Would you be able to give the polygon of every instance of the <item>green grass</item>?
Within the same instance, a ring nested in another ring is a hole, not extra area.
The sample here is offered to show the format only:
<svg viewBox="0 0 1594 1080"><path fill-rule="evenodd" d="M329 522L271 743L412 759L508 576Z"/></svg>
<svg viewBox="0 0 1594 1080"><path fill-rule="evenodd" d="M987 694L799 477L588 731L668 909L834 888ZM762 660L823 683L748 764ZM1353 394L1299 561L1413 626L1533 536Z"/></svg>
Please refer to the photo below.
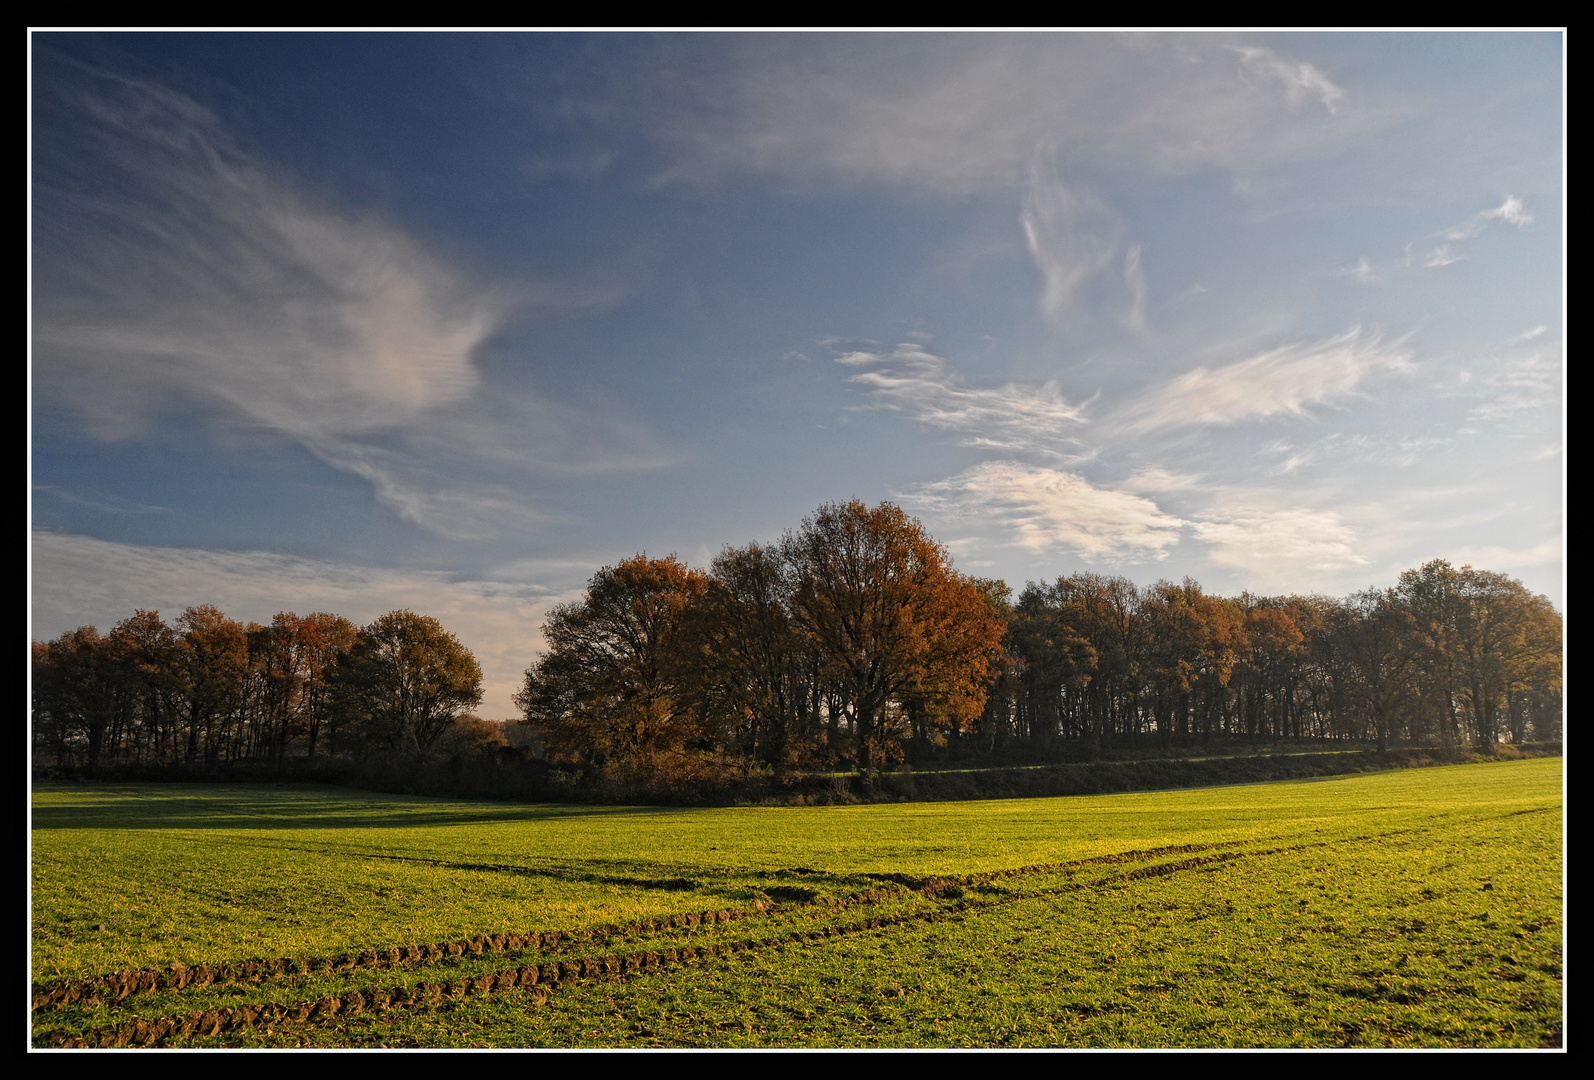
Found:
<svg viewBox="0 0 1594 1080"><path fill-rule="evenodd" d="M122 1002L43 1007L33 1017L36 1045L103 1034L148 1019L261 1003L288 1004L378 987L391 992L556 959L752 941L752 947L623 978L511 989L298 1023L266 1023L209 1037L172 1033L163 1045L681 1046L1537 1046L1559 1039L1561 1019L1561 758L1547 758L1246 786L1092 797L810 808L650 809L491 805L303 787L124 786L43 788L34 792L32 977L43 985L130 968L279 957L321 957L511 931L575 932L554 954L536 947L392 967L297 971L247 983L135 994ZM637 920L728 908L745 917L711 926L647 928ZM959 885L920 890L927 878L964 878ZM857 897L842 908L797 900Z"/></svg>

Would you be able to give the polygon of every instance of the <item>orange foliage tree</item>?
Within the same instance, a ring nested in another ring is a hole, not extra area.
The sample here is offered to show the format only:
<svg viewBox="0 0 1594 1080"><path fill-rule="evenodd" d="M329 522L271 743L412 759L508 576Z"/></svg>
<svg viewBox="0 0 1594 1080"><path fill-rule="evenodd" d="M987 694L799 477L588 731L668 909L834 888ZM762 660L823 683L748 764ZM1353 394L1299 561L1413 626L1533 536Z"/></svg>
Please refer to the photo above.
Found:
<svg viewBox="0 0 1594 1080"><path fill-rule="evenodd" d="M792 607L795 620L819 654L821 670L842 689L853 711L858 771L869 774L881 752L896 750L905 734L903 718L917 709L940 725L964 726L978 717L984 705L987 680L1000 656L1005 626L985 589L952 570L949 553L898 507L885 502L872 509L856 500L824 505L783 541L782 551L794 574Z"/></svg>
<svg viewBox="0 0 1594 1080"><path fill-rule="evenodd" d="M515 701L528 722L539 728L552 755L567 761L602 765L612 760L644 761L687 744L701 732L692 714L683 707L680 666L682 623L687 607L704 593L707 578L675 558L653 559L642 554L600 570L591 578L585 599L553 608L542 630L548 651L529 669Z"/></svg>

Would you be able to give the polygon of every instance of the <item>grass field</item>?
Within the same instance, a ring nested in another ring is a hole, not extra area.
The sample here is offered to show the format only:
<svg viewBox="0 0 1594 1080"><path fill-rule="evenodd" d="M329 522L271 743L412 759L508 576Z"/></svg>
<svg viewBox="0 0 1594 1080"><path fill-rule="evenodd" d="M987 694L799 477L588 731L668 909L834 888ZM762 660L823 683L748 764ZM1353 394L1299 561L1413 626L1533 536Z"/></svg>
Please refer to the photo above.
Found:
<svg viewBox="0 0 1594 1080"><path fill-rule="evenodd" d="M1540 1046L1560 1043L1562 1004L1562 758L1544 758L1246 786L1092 797L809 808L643 809L468 803L310 787L88 786L37 788L33 801L33 1045L300 1046Z"/></svg>

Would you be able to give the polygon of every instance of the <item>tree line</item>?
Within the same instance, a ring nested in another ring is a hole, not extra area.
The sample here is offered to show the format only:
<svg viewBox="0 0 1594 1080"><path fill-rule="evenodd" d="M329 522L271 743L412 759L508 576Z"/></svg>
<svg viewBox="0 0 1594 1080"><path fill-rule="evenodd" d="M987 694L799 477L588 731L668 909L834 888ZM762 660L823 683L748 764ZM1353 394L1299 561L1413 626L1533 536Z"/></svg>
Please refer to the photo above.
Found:
<svg viewBox="0 0 1594 1080"><path fill-rule="evenodd" d="M1561 617L1547 600L1506 576L1436 560L1402 575L1397 586L1341 597L1208 596L1194 580L1139 587L1125 578L1083 573L1027 585L1015 600L1005 583L957 574L947 552L897 506L825 505L775 545L725 549L705 571L642 555L597 572L583 599L554 610L544 629L548 650L528 671L517 702L557 760L600 768L717 755L776 768L847 765L864 773L956 743L965 751L1025 750L1042 756L1066 747L1232 737L1424 742L1475 745L1561 738Z"/></svg>
<svg viewBox="0 0 1594 1080"><path fill-rule="evenodd" d="M1436 560L1402 574L1396 585L1346 596L1210 596L1192 579L1140 587L1125 578L1081 573L1026 585L1016 598L1003 582L959 574L946 549L894 504L827 503L774 544L727 548L704 569L643 554L597 571L582 599L554 608L543 627L546 650L529 666L515 702L553 764L576 771L635 771L687 780L701 768L852 769L869 776L902 760L942 754L1046 756L1137 744L1185 746L1217 738L1344 740L1478 746L1561 739L1562 617L1547 600L1505 575ZM362 628L335 614L279 615L267 626L237 623L212 607L193 607L171 625L143 610L103 635L88 626L32 646L35 751L62 763L151 762L191 764L323 755L417 757L432 752L482 696L475 658L433 618L397 610Z"/></svg>
<svg viewBox="0 0 1594 1080"><path fill-rule="evenodd" d="M267 625L236 622L211 605L187 608L172 626L153 611L140 610L103 635L88 625L32 647L33 733L36 755L60 765L149 764L214 765L245 760L281 762L288 756L424 754L481 696L481 669L471 653L435 619L405 610L392 612L361 628L340 615L280 613Z"/></svg>
<svg viewBox="0 0 1594 1080"><path fill-rule="evenodd" d="M1562 618L1549 601L1505 575L1435 560L1401 574L1397 585L1336 598L1317 596L1210 596L1195 581L1159 582L1142 590L1123 578L1078 574L1027 586L1010 609L1007 665L981 725L991 739L1117 741L1182 735L1344 739L1489 747L1500 741L1559 741L1562 729Z"/></svg>

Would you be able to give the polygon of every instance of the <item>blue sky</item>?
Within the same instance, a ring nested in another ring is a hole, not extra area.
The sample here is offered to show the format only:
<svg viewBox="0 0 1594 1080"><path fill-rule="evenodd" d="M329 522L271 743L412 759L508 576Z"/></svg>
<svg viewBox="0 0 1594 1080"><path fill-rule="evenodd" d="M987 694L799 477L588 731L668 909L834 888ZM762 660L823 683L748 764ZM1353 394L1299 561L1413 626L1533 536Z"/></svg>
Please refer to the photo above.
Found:
<svg viewBox="0 0 1594 1080"><path fill-rule="evenodd" d="M1439 556L1513 574L1564 608L1564 54L1561 34L793 34L32 34L32 636L210 601L240 619L331 609L364 621L400 605L435 614L481 656L489 679L483 715L504 716L549 604L577 596L593 569L643 550L704 565L722 545L774 539L826 500L895 500L920 518L967 572L1022 583L1087 569L1149 582L1193 576L1211 591L1347 593Z"/></svg>

